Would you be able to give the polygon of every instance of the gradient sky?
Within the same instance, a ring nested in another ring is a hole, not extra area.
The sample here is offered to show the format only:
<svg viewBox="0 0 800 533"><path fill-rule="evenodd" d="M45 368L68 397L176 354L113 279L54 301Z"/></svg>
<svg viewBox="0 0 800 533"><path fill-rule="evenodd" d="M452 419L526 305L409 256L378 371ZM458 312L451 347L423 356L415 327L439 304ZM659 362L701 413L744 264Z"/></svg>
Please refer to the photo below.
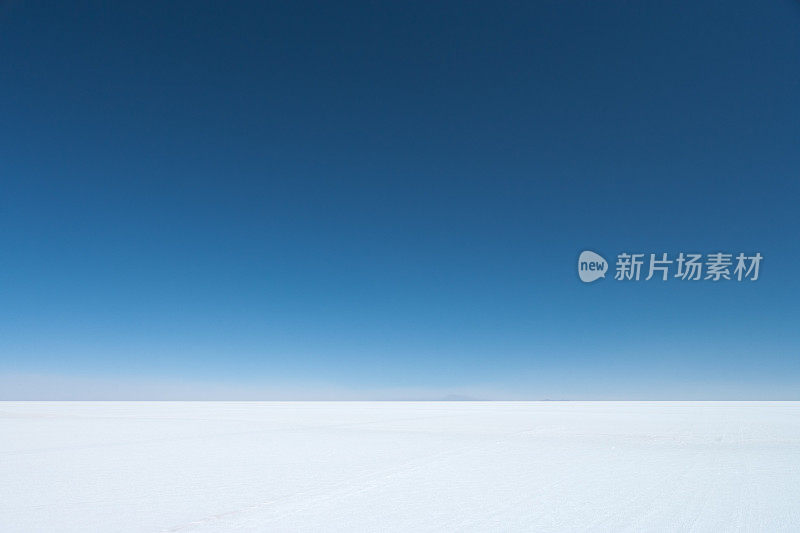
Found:
<svg viewBox="0 0 800 533"><path fill-rule="evenodd" d="M491 399L800 399L800 4L791 1L559 2L264 3L260 2L0 2L0 398L438 398L452 394ZM612 259L618 252L762 252L764 260L758 282L579 282L576 257L585 248Z"/></svg>

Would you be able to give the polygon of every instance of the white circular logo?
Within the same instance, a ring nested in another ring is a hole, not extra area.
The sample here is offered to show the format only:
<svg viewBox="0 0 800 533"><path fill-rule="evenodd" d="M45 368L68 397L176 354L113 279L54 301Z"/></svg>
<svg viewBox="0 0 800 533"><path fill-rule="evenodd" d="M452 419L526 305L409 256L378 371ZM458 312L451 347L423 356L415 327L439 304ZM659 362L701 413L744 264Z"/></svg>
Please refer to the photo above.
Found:
<svg viewBox="0 0 800 533"><path fill-rule="evenodd" d="M604 278L607 271L608 265L605 259L597 253L590 251L582 251L579 257L578 264L578 274L581 280L587 283L592 282L600 278Z"/></svg>

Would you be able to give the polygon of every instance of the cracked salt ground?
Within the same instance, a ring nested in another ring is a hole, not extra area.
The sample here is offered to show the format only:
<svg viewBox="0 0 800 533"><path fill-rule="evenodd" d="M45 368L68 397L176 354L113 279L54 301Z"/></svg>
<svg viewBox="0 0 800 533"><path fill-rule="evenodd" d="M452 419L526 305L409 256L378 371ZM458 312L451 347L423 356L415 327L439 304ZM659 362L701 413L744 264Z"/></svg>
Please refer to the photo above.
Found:
<svg viewBox="0 0 800 533"><path fill-rule="evenodd" d="M0 511L2 532L75 531L143 532L186 531L739 531L800 531L800 402L290 402L284 403L212 402L5 402L0 404Z"/></svg>

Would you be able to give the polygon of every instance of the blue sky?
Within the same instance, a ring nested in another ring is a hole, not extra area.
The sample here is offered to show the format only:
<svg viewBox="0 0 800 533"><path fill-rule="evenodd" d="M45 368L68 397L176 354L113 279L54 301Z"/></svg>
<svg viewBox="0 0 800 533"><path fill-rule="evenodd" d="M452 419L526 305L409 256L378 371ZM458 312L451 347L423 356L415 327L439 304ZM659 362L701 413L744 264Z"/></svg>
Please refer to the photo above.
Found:
<svg viewBox="0 0 800 533"><path fill-rule="evenodd" d="M452 394L494 399L800 399L798 243L800 224L800 6L795 2L693 2L369 3L303 4L175 2L49 4L27 1L0 6L0 398L346 398L438 398ZM575 262L583 248L613 259L618 252L761 252L764 258L758 282L579 282Z"/></svg>

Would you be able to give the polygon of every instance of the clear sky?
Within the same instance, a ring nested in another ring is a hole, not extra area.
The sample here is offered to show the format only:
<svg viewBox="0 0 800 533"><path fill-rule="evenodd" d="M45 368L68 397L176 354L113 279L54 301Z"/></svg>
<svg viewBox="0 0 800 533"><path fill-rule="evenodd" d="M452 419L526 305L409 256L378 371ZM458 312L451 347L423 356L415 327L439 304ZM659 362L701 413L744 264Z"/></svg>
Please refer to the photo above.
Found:
<svg viewBox="0 0 800 533"><path fill-rule="evenodd" d="M558 2L328 2L0 2L0 398L439 398L452 394L491 399L800 399L800 4L790 1ZM757 282L581 282L576 275L577 255L588 248L613 261L618 252L760 252L764 258Z"/></svg>

